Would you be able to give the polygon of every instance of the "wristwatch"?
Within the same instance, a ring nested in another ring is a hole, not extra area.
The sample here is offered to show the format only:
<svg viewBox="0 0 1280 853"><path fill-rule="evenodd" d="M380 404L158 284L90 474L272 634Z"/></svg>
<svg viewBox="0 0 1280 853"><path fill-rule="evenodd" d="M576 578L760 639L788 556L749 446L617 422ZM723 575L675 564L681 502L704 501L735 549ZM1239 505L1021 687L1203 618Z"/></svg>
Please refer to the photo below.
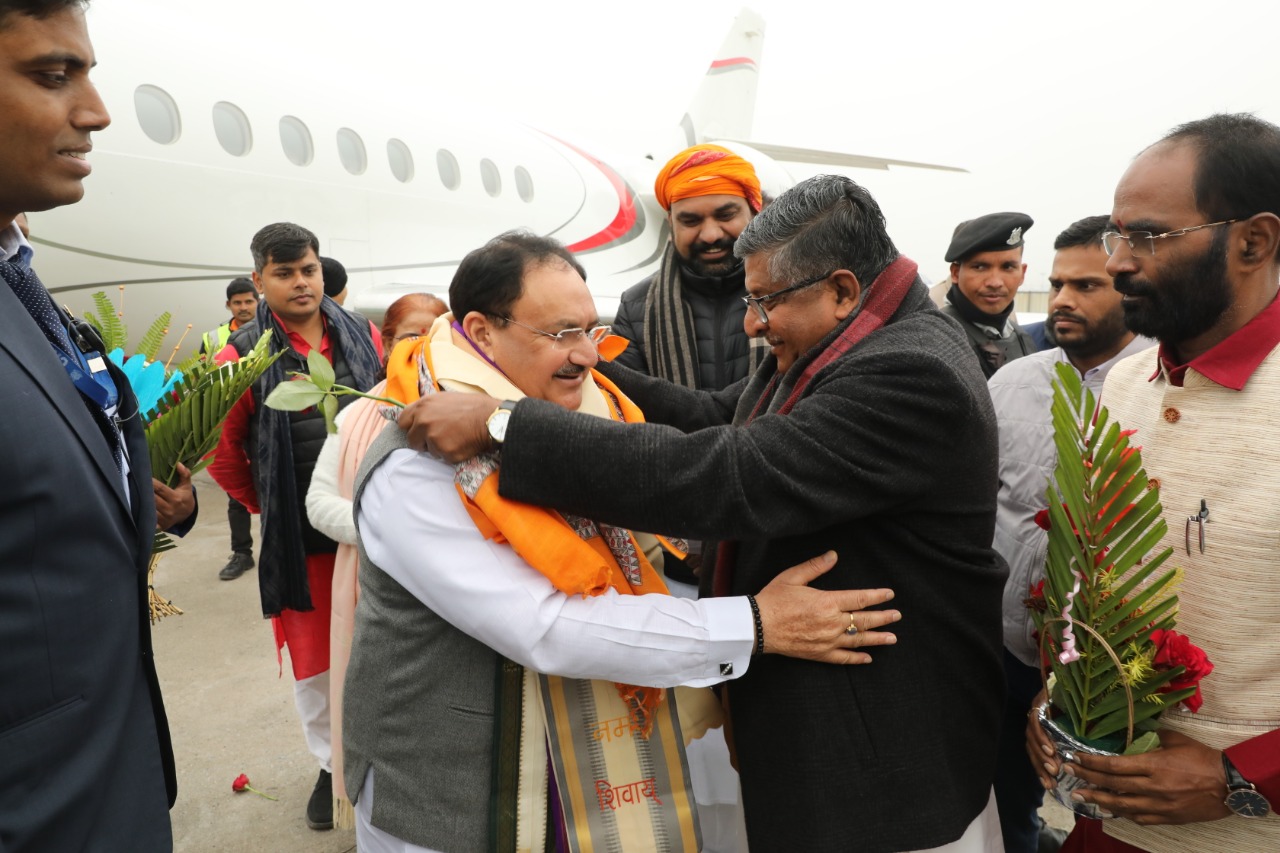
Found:
<svg viewBox="0 0 1280 853"><path fill-rule="evenodd" d="M1221 756L1226 778L1228 791L1224 804L1236 815L1247 818L1265 818L1271 811L1270 803L1264 795L1258 791L1255 785L1245 780L1224 751Z"/></svg>
<svg viewBox="0 0 1280 853"><path fill-rule="evenodd" d="M515 401L503 401L487 418L486 424L489 435L497 445L501 446L504 440L510 415L516 405Z"/></svg>

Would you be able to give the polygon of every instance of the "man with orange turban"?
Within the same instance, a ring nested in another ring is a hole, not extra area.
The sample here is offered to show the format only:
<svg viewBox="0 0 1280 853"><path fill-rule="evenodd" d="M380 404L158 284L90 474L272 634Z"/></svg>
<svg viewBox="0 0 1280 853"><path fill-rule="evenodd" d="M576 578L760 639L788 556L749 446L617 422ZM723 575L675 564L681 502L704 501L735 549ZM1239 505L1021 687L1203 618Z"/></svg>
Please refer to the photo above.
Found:
<svg viewBox="0 0 1280 853"><path fill-rule="evenodd" d="M668 213L671 236L658 271L623 292L613 331L632 343L615 361L626 367L694 389L719 391L753 372L768 351L763 347L754 347L743 326L746 307L741 298L746 295L742 262L735 257L732 249L739 234L763 206L760 184L752 164L728 149L711 143L688 148L669 160L656 177L654 188L656 199ZM698 580L674 558L667 558L668 578L693 584ZM698 544L692 543L696 565Z"/></svg>
<svg viewBox="0 0 1280 853"><path fill-rule="evenodd" d="M684 150L667 162L654 181L655 199L667 211L671 234L658 271L623 292L613 331L632 342L616 360L629 368L691 388L718 391L754 372L768 348L753 345L744 328L745 289L743 264L732 253L737 237L763 205L760 184L752 164L724 147L705 143ZM713 747L701 740L689 756L702 810L712 807L727 813L722 822L729 837L741 824L737 779L723 746ZM673 593L695 597L699 580L695 573L714 547L712 543L691 541L688 557L664 553L667 580ZM711 837L707 849L731 849L737 842L731 838L723 845Z"/></svg>

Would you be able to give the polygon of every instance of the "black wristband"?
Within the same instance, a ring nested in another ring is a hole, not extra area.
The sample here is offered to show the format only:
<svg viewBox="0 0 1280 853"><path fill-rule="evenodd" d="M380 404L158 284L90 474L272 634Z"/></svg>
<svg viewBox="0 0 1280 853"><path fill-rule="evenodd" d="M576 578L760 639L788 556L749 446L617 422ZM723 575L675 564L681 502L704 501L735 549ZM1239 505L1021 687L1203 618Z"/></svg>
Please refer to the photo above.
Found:
<svg viewBox="0 0 1280 853"><path fill-rule="evenodd" d="M763 624L759 608L754 595L748 594L746 597L751 608L754 626L755 636L755 648L751 656L763 655L765 649Z"/></svg>

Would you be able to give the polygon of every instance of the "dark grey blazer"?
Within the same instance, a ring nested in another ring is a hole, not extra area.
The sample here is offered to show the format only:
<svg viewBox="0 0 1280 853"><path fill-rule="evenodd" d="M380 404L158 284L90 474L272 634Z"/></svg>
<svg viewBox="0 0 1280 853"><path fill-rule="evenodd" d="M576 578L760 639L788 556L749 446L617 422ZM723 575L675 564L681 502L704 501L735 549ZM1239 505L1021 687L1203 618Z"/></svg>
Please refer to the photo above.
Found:
<svg viewBox="0 0 1280 853"><path fill-rule="evenodd" d="M926 849L956 840L989 801L1002 708L1001 599L1006 567L991 549L997 486L996 423L985 383L962 332L935 309L918 280L893 319L819 373L789 415L762 415L746 426L730 426L745 381L717 394L691 391L611 366L607 372L644 410L650 424L621 425L572 413L540 400L521 400L512 416L503 449L500 490L503 497L561 508L629 528L738 542L731 593L758 593L779 571L832 548L840 563L814 585L826 588L893 588L904 620L894 627L899 644L874 650L870 666L840 667L771 656L755 659L745 677L728 684L748 831L753 849L822 851ZM792 369L798 371L839 333L839 328ZM760 371L775 369L771 356Z"/></svg>
<svg viewBox="0 0 1280 853"><path fill-rule="evenodd" d="M146 572L155 524L150 467L143 432L136 416L124 423L124 433L131 462L132 510L106 442L40 330L8 287L0 286L0 813L0 849L6 851L156 851L172 849L168 809L176 797L176 780L168 728L154 665L146 601ZM112 372L121 393L121 416L138 408L123 374Z"/></svg>

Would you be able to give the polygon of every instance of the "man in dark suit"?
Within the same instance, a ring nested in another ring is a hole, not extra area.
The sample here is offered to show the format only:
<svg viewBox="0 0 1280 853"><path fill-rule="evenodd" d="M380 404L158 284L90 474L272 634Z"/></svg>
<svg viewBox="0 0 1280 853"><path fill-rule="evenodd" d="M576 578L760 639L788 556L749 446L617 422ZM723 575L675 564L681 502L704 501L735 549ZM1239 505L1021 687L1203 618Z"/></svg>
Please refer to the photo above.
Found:
<svg viewBox="0 0 1280 853"><path fill-rule="evenodd" d="M837 588L892 587L905 619L895 625L898 643L878 650L874 664L857 671L765 656L727 690L751 846L762 850L847 851L927 850L963 840L966 850L998 843L1000 831L991 789L1002 709L1001 600L1006 568L991 548L997 487L996 421L982 374L962 331L934 307L912 261L898 255L874 198L847 178L822 175L795 186L758 215L739 237L735 251L745 259L748 335L765 338L772 352L754 375L716 394L685 389L613 365L601 368L644 412L650 423L615 425L527 398L515 404L498 436L485 428L499 401L479 395L435 394L413 405L399 419L416 445L429 445L452 462L498 441L502 449L499 491L504 498L580 512L633 528L722 540L713 583L716 595L756 593L786 566L833 549L842 559L819 583Z"/></svg>
<svg viewBox="0 0 1280 853"><path fill-rule="evenodd" d="M105 127L110 119L87 74L94 61L81 2L0 0L0 293L0 455L4 486L0 491L0 849L7 851L159 851L172 849L168 810L177 795L174 762L153 659L148 619L146 575L156 521L166 528L192 514L194 503L188 477L174 490L152 481L146 444L129 381L103 357L91 331L69 325L31 269L32 250L13 220L23 210L40 211L80 200L91 132Z"/></svg>

